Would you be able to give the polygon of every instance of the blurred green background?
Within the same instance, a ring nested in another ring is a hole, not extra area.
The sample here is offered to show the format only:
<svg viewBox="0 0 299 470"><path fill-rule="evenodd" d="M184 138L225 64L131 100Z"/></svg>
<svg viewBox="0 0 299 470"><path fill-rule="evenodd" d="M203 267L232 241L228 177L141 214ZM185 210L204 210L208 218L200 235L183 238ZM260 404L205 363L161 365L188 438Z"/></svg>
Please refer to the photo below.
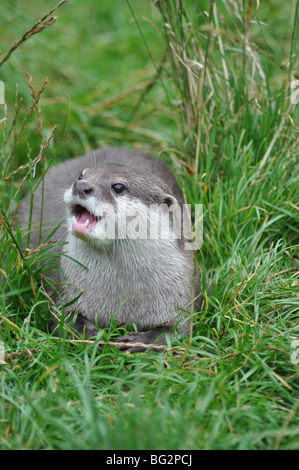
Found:
<svg viewBox="0 0 299 470"><path fill-rule="evenodd" d="M39 88L46 77L51 79L42 96L41 102L43 123L46 131L50 131L54 124L59 124L55 139L59 141L67 125L68 131L63 144L63 157L78 155L98 146L116 144L128 145L132 142L138 146L139 141L152 144L164 138L164 133L168 134L169 119L163 109L162 103L164 99L162 91L157 86L147 97L147 107L143 106L137 113L135 109L148 83L155 77L155 68L147 52L142 38L126 2L122 0L115 3L91 0L84 2L71 1L61 6L54 14L59 17L55 24L30 39L11 55L10 60L1 67L0 78L4 81L9 120L13 116L17 82L19 96L24 96L24 103L29 104L31 99L27 85L26 71L32 75L35 86ZM1 6L2 14L1 32L3 53L25 33L37 20L45 14L56 2L35 1L29 2L7 2ZM150 48L153 56L158 61L162 58L165 50L162 38L150 24L142 19L142 15L158 20L159 14L149 0L130 2L142 26L144 37ZM34 131L35 124L33 119L31 128L27 132ZM33 152L39 148L38 138ZM35 146L34 139L30 139L30 145ZM20 164L23 157L18 155Z"/></svg>
<svg viewBox="0 0 299 470"><path fill-rule="evenodd" d="M54 138L56 145L68 129L58 158L65 158L84 153L92 148L105 145L133 145L137 148L147 148L157 153L175 142L176 125L168 105L174 100L171 77L163 76L164 88L156 74L166 51L165 40L158 28L162 27L161 16L151 0L130 0L131 9L125 0L114 2L107 0L88 0L81 2L70 0L52 14L59 17L55 24L32 37L13 53L10 58L0 69L0 79L4 82L9 122L13 118L17 83L19 97L24 97L24 104L28 106L31 98L27 84L26 71L32 76L35 87L39 88L46 77L51 78L40 101L45 132L49 134L54 125L59 124ZM255 41L270 48L277 63L287 62L295 3L290 0L282 3L276 0L261 1L258 19L268 25L262 29L258 24L252 27L251 35ZM13 1L1 3L1 48L3 57L10 47L40 18L55 6L56 2L32 0L25 2ZM32 119L26 131L33 155L38 151L40 143L38 137L34 139L37 123ZM25 162L24 149L19 146L14 156L15 166ZM232 3L231 17L226 19L233 26L236 22ZM210 2L200 1L197 8L207 9ZM194 2L185 0L184 4L187 8ZM277 79L277 70L273 70L273 80ZM53 144L48 153L55 150ZM220 1L218 9L224 8ZM169 96L166 100L165 88Z"/></svg>

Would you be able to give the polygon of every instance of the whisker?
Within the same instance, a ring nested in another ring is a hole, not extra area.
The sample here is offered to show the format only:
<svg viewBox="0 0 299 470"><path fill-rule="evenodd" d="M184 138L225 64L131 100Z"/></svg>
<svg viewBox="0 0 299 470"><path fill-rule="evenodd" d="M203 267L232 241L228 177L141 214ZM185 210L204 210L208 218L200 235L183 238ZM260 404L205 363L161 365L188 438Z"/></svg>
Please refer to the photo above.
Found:
<svg viewBox="0 0 299 470"><path fill-rule="evenodd" d="M74 182L76 182L78 178L79 175L75 176L72 172L70 172L72 179L73 177Z"/></svg>
<svg viewBox="0 0 299 470"><path fill-rule="evenodd" d="M91 167L94 168L96 165L96 154L94 149L92 148L91 152L92 154L93 159L92 157Z"/></svg>

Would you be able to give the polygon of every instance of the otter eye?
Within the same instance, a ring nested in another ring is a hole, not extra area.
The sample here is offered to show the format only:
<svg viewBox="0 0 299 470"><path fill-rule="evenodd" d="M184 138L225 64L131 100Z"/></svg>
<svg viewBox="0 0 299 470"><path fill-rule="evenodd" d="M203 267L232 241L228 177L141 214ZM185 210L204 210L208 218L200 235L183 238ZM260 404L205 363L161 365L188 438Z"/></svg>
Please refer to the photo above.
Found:
<svg viewBox="0 0 299 470"><path fill-rule="evenodd" d="M119 183L117 183L112 185L112 191L117 194L117 195L122 193L124 192L126 188L123 184Z"/></svg>
<svg viewBox="0 0 299 470"><path fill-rule="evenodd" d="M81 174L78 178L78 180L81 180L83 177L83 173L81 173Z"/></svg>

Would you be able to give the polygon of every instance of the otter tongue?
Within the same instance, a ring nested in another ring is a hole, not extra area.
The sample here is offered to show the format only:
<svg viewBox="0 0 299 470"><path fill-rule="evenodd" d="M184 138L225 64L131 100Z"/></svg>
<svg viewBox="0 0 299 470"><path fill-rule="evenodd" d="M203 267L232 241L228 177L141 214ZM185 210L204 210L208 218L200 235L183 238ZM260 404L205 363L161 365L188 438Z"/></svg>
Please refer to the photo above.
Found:
<svg viewBox="0 0 299 470"><path fill-rule="evenodd" d="M95 226L97 222L95 218L89 211L85 210L83 213L79 214L76 215L72 225L72 229L75 233L82 234L88 234Z"/></svg>

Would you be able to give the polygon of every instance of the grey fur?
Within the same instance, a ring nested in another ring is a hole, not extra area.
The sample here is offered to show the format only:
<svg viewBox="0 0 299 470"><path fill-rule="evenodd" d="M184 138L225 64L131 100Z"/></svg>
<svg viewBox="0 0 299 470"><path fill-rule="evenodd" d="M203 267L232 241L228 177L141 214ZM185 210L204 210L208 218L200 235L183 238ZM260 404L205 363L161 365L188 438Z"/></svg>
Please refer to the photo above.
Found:
<svg viewBox="0 0 299 470"><path fill-rule="evenodd" d="M61 290L63 301L67 303L83 291L82 295L71 307L73 312L78 312L76 325L80 331L85 328L86 337L96 334L96 324L101 328L108 327L111 316L128 326L134 322L142 332L121 339L128 344L127 351L141 350L133 347L135 342L149 343L156 340L162 334L169 334L178 321L184 317L183 309L187 310L192 300L192 290L194 269L193 252L189 250L184 250L182 243L175 240L116 240L106 245L95 245L77 237L64 224L56 232L55 239L68 241L64 248L70 257L76 259L80 264L64 256L61 257L61 265L65 276ZM94 207L93 214L104 201L112 209L118 202L111 192L111 184L121 180L127 187L127 199L132 206L137 203L145 206L152 203L183 204L183 197L179 187L169 167L162 161L148 154L130 149L107 147L78 158L69 160L51 168L46 174L44 181L44 202L43 221L54 221L43 225L42 237L45 238L59 221L65 220L65 208L63 202L63 194L77 179L84 169L89 168L84 173L81 180L92 187L92 196L82 203ZM39 226L42 195L42 185L35 190L32 224ZM24 227L28 222L30 195L26 195L18 212L18 218ZM74 203L81 203L82 199L70 189L65 199L70 201L68 212ZM37 247L39 240L39 231L33 231L31 235L31 247ZM186 334L190 325L188 321L182 322L181 333ZM197 294L199 289L197 280Z"/></svg>

